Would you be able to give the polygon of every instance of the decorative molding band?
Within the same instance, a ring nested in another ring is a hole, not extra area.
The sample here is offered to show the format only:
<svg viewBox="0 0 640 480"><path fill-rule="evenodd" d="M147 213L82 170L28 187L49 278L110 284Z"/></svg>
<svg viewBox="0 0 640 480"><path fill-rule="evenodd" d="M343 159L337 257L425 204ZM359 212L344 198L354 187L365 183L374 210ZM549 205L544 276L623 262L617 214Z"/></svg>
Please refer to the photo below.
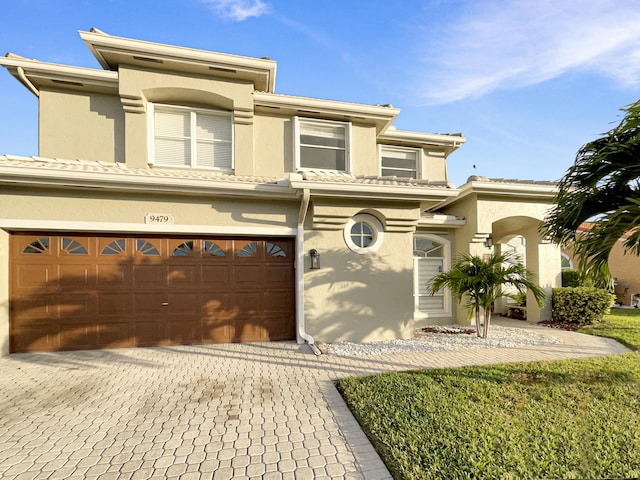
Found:
<svg viewBox="0 0 640 480"><path fill-rule="evenodd" d="M121 102L123 106L124 111L127 113L142 114L146 113L146 110L144 100L141 96L121 95Z"/></svg>
<svg viewBox="0 0 640 480"><path fill-rule="evenodd" d="M313 219L313 229L318 230L343 230L350 217L345 215L330 215L314 214Z"/></svg>
<svg viewBox="0 0 640 480"><path fill-rule="evenodd" d="M418 224L418 219L394 218L386 218L385 225L385 231L390 232L406 232L411 233L415 232Z"/></svg>
<svg viewBox="0 0 640 480"><path fill-rule="evenodd" d="M236 124L249 125L253 125L253 119L254 115L253 110L241 107L234 109L234 123Z"/></svg>

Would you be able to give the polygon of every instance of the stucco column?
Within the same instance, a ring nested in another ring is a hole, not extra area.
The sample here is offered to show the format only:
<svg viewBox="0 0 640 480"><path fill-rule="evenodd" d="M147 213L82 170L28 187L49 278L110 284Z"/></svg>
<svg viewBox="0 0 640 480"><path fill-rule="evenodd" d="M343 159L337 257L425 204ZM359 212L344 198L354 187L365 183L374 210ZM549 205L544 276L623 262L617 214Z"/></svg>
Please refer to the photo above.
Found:
<svg viewBox="0 0 640 480"><path fill-rule="evenodd" d="M542 309L538 308L532 293L528 291L527 300L527 321L536 323L542 320L547 320L551 319L551 311L552 289L560 284L561 280L561 252L559 246L544 242L530 242L527 237L526 261L527 267L534 272L536 282L544 291L546 296Z"/></svg>

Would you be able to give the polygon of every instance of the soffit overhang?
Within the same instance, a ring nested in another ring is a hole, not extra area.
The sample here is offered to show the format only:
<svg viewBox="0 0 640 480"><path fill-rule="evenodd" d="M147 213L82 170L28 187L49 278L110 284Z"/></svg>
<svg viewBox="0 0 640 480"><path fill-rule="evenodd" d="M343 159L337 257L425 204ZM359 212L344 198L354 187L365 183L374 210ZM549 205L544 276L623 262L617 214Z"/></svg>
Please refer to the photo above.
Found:
<svg viewBox="0 0 640 480"><path fill-rule="evenodd" d="M9 52L5 57L0 57L0 65L6 68L13 76L30 90L37 95L39 90L44 89L87 91L112 94L118 92L118 73L114 71L109 71L44 62L23 57Z"/></svg>
<svg viewBox="0 0 640 480"><path fill-rule="evenodd" d="M434 134L401 130L398 130L392 127L378 135L378 143L387 145L406 146L410 146L423 148L436 147L445 151L446 155L448 155L460 147L467 139L461 134Z"/></svg>
<svg viewBox="0 0 640 480"><path fill-rule="evenodd" d="M211 77L233 79L252 82L255 90L270 92L275 91L276 62L265 58L262 59L157 43L109 35L96 29L89 31L79 31L80 36L105 70L117 70L119 65L130 65L150 69L165 70Z"/></svg>
<svg viewBox="0 0 640 480"><path fill-rule="evenodd" d="M293 115L314 118L347 121L366 124L374 124L378 133L386 130L399 114L400 110L389 106L360 104L354 103L278 94L262 92L254 92L254 104L257 111L263 111L285 115Z"/></svg>
<svg viewBox="0 0 640 480"><path fill-rule="evenodd" d="M470 181L458 188L459 196L447 200L437 208L444 208L464 200L468 197L474 195L479 199L486 198L500 198L511 201L533 201L551 204L555 203L557 191L557 183L553 182L539 181L540 182L532 181L508 180L499 179L491 180L487 179L487 181Z"/></svg>
<svg viewBox="0 0 640 480"><path fill-rule="evenodd" d="M298 190L308 190L312 198L343 198L365 200L408 201L414 201L419 202L421 209L425 209L440 204L449 198L457 195L458 191L453 189L424 186L417 187L360 183L356 182L348 183L334 183L325 180L319 181L290 179L291 188Z"/></svg>

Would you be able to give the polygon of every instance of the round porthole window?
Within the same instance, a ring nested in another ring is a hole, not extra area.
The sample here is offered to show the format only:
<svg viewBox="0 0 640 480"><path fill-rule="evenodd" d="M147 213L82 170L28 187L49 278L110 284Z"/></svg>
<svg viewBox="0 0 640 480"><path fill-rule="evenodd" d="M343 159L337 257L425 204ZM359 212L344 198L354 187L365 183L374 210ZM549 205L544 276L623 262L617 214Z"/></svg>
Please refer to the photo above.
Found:
<svg viewBox="0 0 640 480"><path fill-rule="evenodd" d="M345 242L349 248L356 253L363 254L374 252L379 249L382 243L383 235L383 228L381 223L373 216L364 214L360 214L353 217L348 221L344 231Z"/></svg>

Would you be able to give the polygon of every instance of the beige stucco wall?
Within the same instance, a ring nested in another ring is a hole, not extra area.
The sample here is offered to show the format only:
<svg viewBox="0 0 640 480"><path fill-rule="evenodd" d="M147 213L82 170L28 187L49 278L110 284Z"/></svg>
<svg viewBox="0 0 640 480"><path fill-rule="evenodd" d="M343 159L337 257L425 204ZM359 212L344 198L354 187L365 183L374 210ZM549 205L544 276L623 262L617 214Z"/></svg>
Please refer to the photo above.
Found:
<svg viewBox="0 0 640 480"><path fill-rule="evenodd" d="M252 227L295 227L297 219L299 204L294 201L266 200L260 199L253 200L231 197L206 198L198 197L162 195L112 194L100 192L78 190L70 191L11 189L13 190L0 192L0 219L48 220L54 225L64 221L83 222L102 222L107 231L110 223L129 223L144 226L144 217L149 213L163 213L173 215L175 225L231 226ZM172 226L167 224L167 231L171 230Z"/></svg>
<svg viewBox="0 0 640 480"><path fill-rule="evenodd" d="M379 251L367 254L356 254L348 248L344 238L344 223L335 227L313 228L313 214L326 214L329 210L338 218L346 220L352 216L364 212L374 215L384 224L386 218L418 219L419 209L409 204L405 208L375 207L368 205L331 205L328 199L323 205L314 205L305 224L305 260L310 249L317 249L320 254L321 270L309 270L308 260L305 265L305 315L306 329L316 340L325 342L348 341L372 341L396 338L410 338L413 334L413 231L409 226L402 232L386 231Z"/></svg>
<svg viewBox="0 0 640 480"><path fill-rule="evenodd" d="M640 257L624 252L623 240L618 240L610 252L608 263L611 274L617 281L614 292L616 295L616 300L627 306L633 306L634 295L637 294L640 300ZM571 259L574 268L577 269L578 262L573 253L572 249L563 249L562 251L568 254Z"/></svg>
<svg viewBox="0 0 640 480"><path fill-rule="evenodd" d="M474 234L490 234L495 245L502 241L506 241L514 235L523 235L526 243L526 266L534 272L538 285L544 289L547 295L543 308L537 309L532 295L528 296L527 321L534 322L551 318L551 289L561 283L560 251L557 246L548 243L541 238L538 228L540 222L552 206L550 200L518 198L517 194L503 196L489 195L479 195L474 192L445 209L445 213L466 217L467 224L456 232L456 244L459 250L475 255L491 254L495 249L488 248L480 241L474 241ZM466 323L466 311L462 305L458 304L455 311L455 318L458 323Z"/></svg>
<svg viewBox="0 0 640 480"><path fill-rule="evenodd" d="M424 148L423 150L421 171L422 173L422 178L434 182L447 182L446 160L444 151L431 148Z"/></svg>
<svg viewBox="0 0 640 480"><path fill-rule="evenodd" d="M254 169L255 175L262 176L282 178L286 176L286 172L295 172L293 137L293 120L292 116L275 115L259 112L254 117Z"/></svg>
<svg viewBox="0 0 640 480"><path fill-rule="evenodd" d="M351 156L350 160L351 168L351 173L355 175L380 175L380 164L378 152L376 144L376 134L375 127L371 126L361 125L354 123L351 129Z"/></svg>
<svg viewBox="0 0 640 480"><path fill-rule="evenodd" d="M120 100L117 96L95 93L91 94L44 90L40 91L39 104L39 155L45 157L73 159L96 160L107 162L124 162L124 114Z"/></svg>

